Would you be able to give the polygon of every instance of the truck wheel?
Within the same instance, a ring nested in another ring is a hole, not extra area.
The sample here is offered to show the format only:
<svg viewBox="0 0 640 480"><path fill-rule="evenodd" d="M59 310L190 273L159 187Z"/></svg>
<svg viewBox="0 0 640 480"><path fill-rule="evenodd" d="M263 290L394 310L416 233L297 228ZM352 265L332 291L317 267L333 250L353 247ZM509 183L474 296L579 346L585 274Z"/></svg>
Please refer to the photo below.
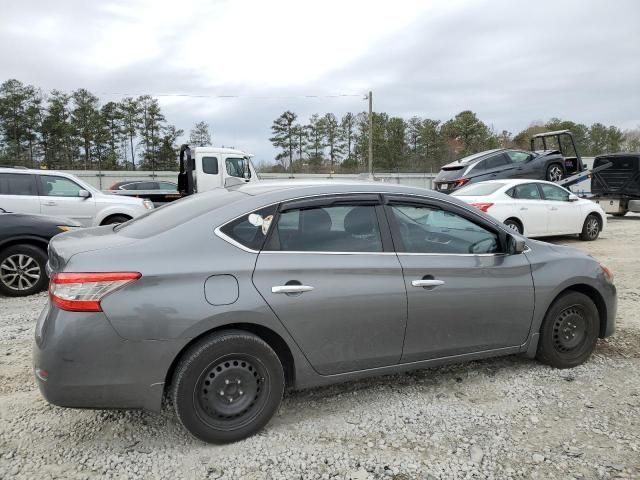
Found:
<svg viewBox="0 0 640 480"><path fill-rule="evenodd" d="M118 224L123 223L131 219L131 218L125 215L112 215L114 216L107 217L101 224L101 225L105 225Z"/></svg>
<svg viewBox="0 0 640 480"><path fill-rule="evenodd" d="M265 426L278 409L284 392L285 380L283 368L278 356L268 344L255 335L242 331L226 331L205 338L187 351L176 368L173 383L173 402L178 418L186 429L197 438L206 442L223 443L238 441L252 435Z"/></svg>
<svg viewBox="0 0 640 480"><path fill-rule="evenodd" d="M557 182L564 178L564 171L561 165L556 163L552 163L547 169L546 176L546 181Z"/></svg>
<svg viewBox="0 0 640 480"><path fill-rule="evenodd" d="M594 213L588 215L584 222L582 231L580 234L579 238L584 241L592 241L597 239L599 235L601 229L601 225L599 217Z"/></svg>
<svg viewBox="0 0 640 480"><path fill-rule="evenodd" d="M543 363L559 368L570 368L584 363L590 356L594 349L598 338L600 321L598 311L592 300L584 294L577 292L568 292L555 300L549 309L542 324L536 358Z"/></svg>
<svg viewBox="0 0 640 480"><path fill-rule="evenodd" d="M7 248L0 252L0 293L9 296L17 297L30 295L45 289L48 281L45 269L47 261L46 253L42 249L35 246L26 244L27 245L14 245Z"/></svg>

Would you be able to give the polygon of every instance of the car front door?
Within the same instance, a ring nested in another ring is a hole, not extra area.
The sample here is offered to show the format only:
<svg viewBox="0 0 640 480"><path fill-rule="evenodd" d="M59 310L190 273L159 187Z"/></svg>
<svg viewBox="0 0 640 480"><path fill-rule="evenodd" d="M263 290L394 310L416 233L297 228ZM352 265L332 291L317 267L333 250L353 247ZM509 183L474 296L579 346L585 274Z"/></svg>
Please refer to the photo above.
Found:
<svg viewBox="0 0 640 480"><path fill-rule="evenodd" d="M389 196L385 208L390 222L399 260L402 266L408 299L408 320L402 362L408 362L494 350L516 348L525 342L531 325L534 302L534 293L530 265L525 254L510 255L503 253L504 234L495 227L461 208L441 203Z"/></svg>
<svg viewBox="0 0 640 480"><path fill-rule="evenodd" d="M406 324L407 302L402 270L393 249L385 217L378 195L367 194L295 201L281 205L269 238L258 257L253 278L256 287L290 333L317 372L326 375L396 364L400 360Z"/></svg>
<svg viewBox="0 0 640 480"><path fill-rule="evenodd" d="M500 152L482 160L475 166L473 168L470 174L475 177L477 176L476 181L490 180L504 178L509 178L513 168L510 160L504 153Z"/></svg>
<svg viewBox="0 0 640 480"><path fill-rule="evenodd" d="M40 203L37 190L36 181L33 174L19 173L0 173L0 207L9 212L19 213L40 214Z"/></svg>
<svg viewBox="0 0 640 480"><path fill-rule="evenodd" d="M547 229L549 234L571 234L579 232L581 229L580 221L582 216L581 209L569 200L570 196L570 192L558 186L547 183L539 183L545 204L548 210L547 223Z"/></svg>
<svg viewBox="0 0 640 480"><path fill-rule="evenodd" d="M546 202L542 198L536 183L518 184L511 189L506 193L513 198L517 214L523 223L525 235L543 235L548 233L548 222L549 208Z"/></svg>
<svg viewBox="0 0 640 480"><path fill-rule="evenodd" d="M533 161L534 155L530 152L515 150L510 150L505 152L513 164L514 168L509 178L533 178L531 179L539 178L539 168Z"/></svg>
<svg viewBox="0 0 640 480"><path fill-rule="evenodd" d="M73 219L85 226L91 226L93 218L95 214L95 200L91 195L87 198L80 196L80 193L84 188L69 178L53 175L38 175L41 211L43 214L61 216Z"/></svg>

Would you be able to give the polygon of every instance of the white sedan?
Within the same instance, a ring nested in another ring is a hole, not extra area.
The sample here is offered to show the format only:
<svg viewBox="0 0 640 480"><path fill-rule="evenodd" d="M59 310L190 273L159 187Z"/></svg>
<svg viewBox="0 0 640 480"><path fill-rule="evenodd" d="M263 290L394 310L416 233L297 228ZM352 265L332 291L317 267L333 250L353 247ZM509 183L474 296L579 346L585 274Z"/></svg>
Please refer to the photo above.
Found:
<svg viewBox="0 0 640 480"><path fill-rule="evenodd" d="M506 179L489 181L472 184L455 191L452 195L491 215L515 231L529 237L537 237L559 235L578 234L581 240L594 241L606 225L606 215L599 205L589 200L580 198L569 191L551 182L528 180L512 180Z"/></svg>

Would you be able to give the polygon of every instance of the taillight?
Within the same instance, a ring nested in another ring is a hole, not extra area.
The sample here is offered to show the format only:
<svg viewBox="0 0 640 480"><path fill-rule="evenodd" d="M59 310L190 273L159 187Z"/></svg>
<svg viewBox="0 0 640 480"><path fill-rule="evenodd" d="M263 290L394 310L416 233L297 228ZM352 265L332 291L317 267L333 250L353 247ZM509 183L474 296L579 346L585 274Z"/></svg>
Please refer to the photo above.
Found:
<svg viewBox="0 0 640 480"><path fill-rule="evenodd" d="M99 272L97 273L55 273L50 277L49 293L51 302L62 310L72 311L95 312L102 311L100 302L105 296L122 287L140 278L141 274L137 272Z"/></svg>
<svg viewBox="0 0 640 480"><path fill-rule="evenodd" d="M454 188L459 188L467 184L470 180L469 178L464 178L457 180L454 184Z"/></svg>
<svg viewBox="0 0 640 480"><path fill-rule="evenodd" d="M485 202L482 202L478 203L472 203L471 205L483 212L487 212L489 208L493 206L495 204L491 203Z"/></svg>

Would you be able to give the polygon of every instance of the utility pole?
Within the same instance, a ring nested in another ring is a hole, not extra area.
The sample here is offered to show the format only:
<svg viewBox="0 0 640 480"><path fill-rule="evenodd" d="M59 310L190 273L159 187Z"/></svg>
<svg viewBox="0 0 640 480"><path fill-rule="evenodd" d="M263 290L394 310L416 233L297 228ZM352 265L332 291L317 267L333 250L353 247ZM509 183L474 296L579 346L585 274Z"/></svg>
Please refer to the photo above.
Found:
<svg viewBox="0 0 640 480"><path fill-rule="evenodd" d="M368 150L368 164L369 180L374 180L372 167L373 157L373 123L372 100L372 93L370 90L368 94L369 108L369 127Z"/></svg>

